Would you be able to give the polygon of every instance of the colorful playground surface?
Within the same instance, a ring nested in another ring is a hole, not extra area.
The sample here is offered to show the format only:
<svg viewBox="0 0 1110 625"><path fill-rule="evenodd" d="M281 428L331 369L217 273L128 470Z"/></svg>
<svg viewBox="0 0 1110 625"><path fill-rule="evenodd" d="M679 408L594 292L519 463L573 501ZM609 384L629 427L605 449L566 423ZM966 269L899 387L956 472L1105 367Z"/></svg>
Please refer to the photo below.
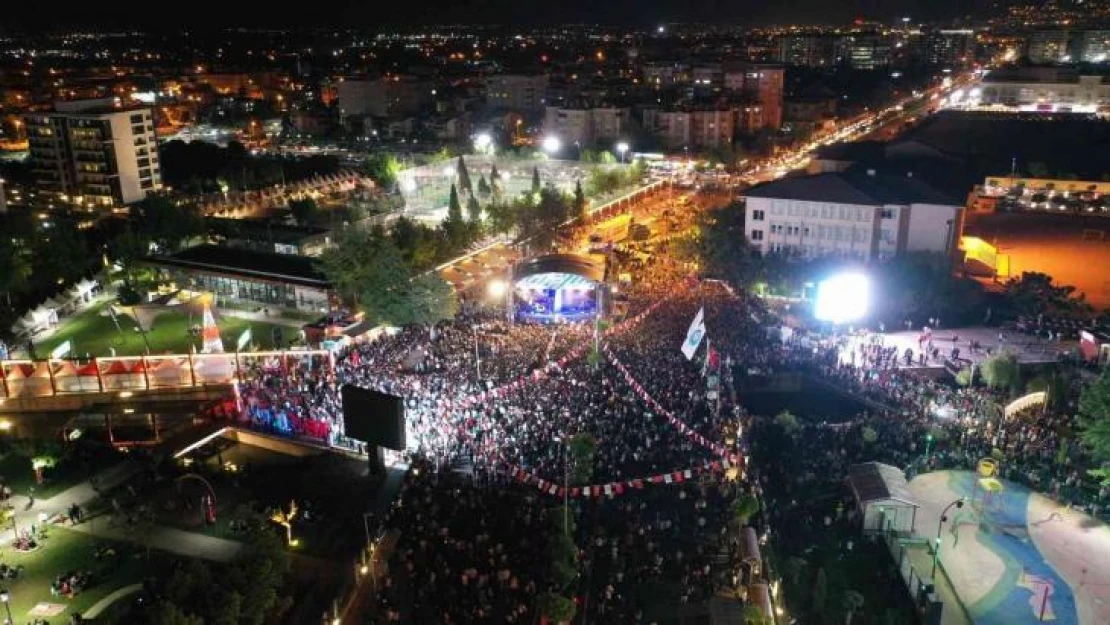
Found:
<svg viewBox="0 0 1110 625"><path fill-rule="evenodd" d="M1000 488L983 489L977 476L969 471L940 471L916 477L909 485L920 506L916 520L916 533L933 541L942 509L962 497L966 503L962 508L951 508L941 532L940 562L968 615L976 625L1019 625L1049 622L1064 625L1110 625L1110 527L1085 514L1071 510L1016 483L999 479ZM961 608L945 605L945 610Z"/></svg>

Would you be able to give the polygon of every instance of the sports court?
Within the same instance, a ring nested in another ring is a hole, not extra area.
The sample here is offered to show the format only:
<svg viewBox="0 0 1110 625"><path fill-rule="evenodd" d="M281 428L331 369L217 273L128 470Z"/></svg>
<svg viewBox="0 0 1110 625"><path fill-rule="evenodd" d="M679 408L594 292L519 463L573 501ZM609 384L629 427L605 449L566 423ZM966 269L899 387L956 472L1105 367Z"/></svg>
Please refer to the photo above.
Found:
<svg viewBox="0 0 1110 625"><path fill-rule="evenodd" d="M917 515L916 534L933 541L942 509L963 496L968 503L961 509L953 508L941 530L940 562L975 625L1020 625L1049 622L1064 625L1104 625L1110 622L1110 527L1085 514L1062 507L1051 500L1016 483L1000 480L1001 490L987 494L971 471L939 471L916 477L909 486L921 507Z"/></svg>

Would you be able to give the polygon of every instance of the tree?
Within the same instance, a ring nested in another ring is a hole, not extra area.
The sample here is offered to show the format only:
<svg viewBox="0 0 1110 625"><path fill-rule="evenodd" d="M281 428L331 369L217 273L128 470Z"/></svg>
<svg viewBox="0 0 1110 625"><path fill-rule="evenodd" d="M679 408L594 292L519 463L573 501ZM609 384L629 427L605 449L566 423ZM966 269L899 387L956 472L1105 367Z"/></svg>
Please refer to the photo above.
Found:
<svg viewBox="0 0 1110 625"><path fill-rule="evenodd" d="M541 184L540 175L538 170L538 166L534 166L533 169L532 176L531 191L533 195L539 194L541 190Z"/></svg>
<svg viewBox="0 0 1110 625"><path fill-rule="evenodd" d="M741 619L744 625L764 625L769 622L768 616L764 614L762 608L757 605L748 603L744 605L741 612Z"/></svg>
<svg viewBox="0 0 1110 625"><path fill-rule="evenodd" d="M477 187L478 195L484 199L488 199L491 194L492 190L489 184L486 179L485 175L481 175L479 179Z"/></svg>
<svg viewBox="0 0 1110 625"><path fill-rule="evenodd" d="M400 292L408 287L409 269L398 249L381 229L346 229L341 231L334 245L328 248L320 258L319 266L341 297L357 303L373 320L383 321L394 314L394 299L405 296Z"/></svg>
<svg viewBox="0 0 1110 625"><path fill-rule="evenodd" d="M864 442L868 444L872 444L877 441L878 435L875 429L869 426L864 426L861 431L861 437Z"/></svg>
<svg viewBox="0 0 1110 625"><path fill-rule="evenodd" d="M758 513L760 509L760 503L757 497L750 493L745 493L735 501L733 507L733 518L742 526L748 525L751 517Z"/></svg>
<svg viewBox="0 0 1110 625"><path fill-rule="evenodd" d="M1072 286L1054 284L1051 275L1035 272L1024 272L1019 276L1006 283L1003 293L1008 305L1016 316L1036 317L1042 315L1072 315L1089 313L1090 309L1083 296L1075 294L1076 289Z"/></svg>
<svg viewBox="0 0 1110 625"><path fill-rule="evenodd" d="M363 164L363 172L377 184L384 189L391 189L396 185L397 177L401 170L401 163L391 154L384 152L378 152L367 157Z"/></svg>
<svg viewBox="0 0 1110 625"><path fill-rule="evenodd" d="M184 206L180 206L166 196L150 196L133 206L131 210L134 221L138 223L138 232L157 245L162 252L173 252L179 249L183 241L203 234L203 220L194 208Z"/></svg>
<svg viewBox="0 0 1110 625"><path fill-rule="evenodd" d="M1079 404L1080 428L1080 440L1090 451L1094 459L1105 467L1110 467L1110 369L1104 369L1100 376L1081 392Z"/></svg>
<svg viewBox="0 0 1110 625"><path fill-rule="evenodd" d="M121 267L125 286L131 286L134 281L135 262L149 254L150 242L146 237L128 228L110 241L108 247L109 254L113 262Z"/></svg>
<svg viewBox="0 0 1110 625"><path fill-rule="evenodd" d="M303 226L312 223L317 216L319 211L317 204L313 198L305 198L304 199L292 200L288 201L288 207L294 219L298 224Z"/></svg>
<svg viewBox="0 0 1110 625"><path fill-rule="evenodd" d="M593 475L595 458L597 445L596 440L592 434L584 432L571 436L567 442L568 470L571 483L578 485L588 484Z"/></svg>
<svg viewBox="0 0 1110 625"><path fill-rule="evenodd" d="M453 319L458 312L458 302L457 291L437 273L431 272L422 275L412 280L409 286L409 314L407 318L395 320L405 322L397 325L406 325L411 324L428 326L443 321Z"/></svg>
<svg viewBox="0 0 1110 625"><path fill-rule="evenodd" d="M581 184L581 180L577 180L575 187L571 212L572 212L573 217L583 220L587 217L588 204Z"/></svg>
<svg viewBox="0 0 1110 625"><path fill-rule="evenodd" d="M576 606L573 600L567 598L550 592L541 593L537 598L537 609L542 615L554 623L563 623L570 622L574 619L576 612Z"/></svg>
<svg viewBox="0 0 1110 625"><path fill-rule="evenodd" d="M89 268L94 257L89 252L87 241L81 232L72 227L53 229L50 234L36 238L32 247L32 254L35 264L32 278L39 289L51 291L56 290L59 284L74 282L84 276Z"/></svg>
<svg viewBox="0 0 1110 625"><path fill-rule="evenodd" d="M468 199L467 204L467 211L469 220L473 223L479 223L481 219L481 207L476 196L471 195Z"/></svg>
<svg viewBox="0 0 1110 625"><path fill-rule="evenodd" d="M448 211L447 216L442 225L452 249L457 250L466 246L469 242L467 240L468 232L463 217L458 191L453 183L450 188Z"/></svg>
<svg viewBox="0 0 1110 625"><path fill-rule="evenodd" d="M17 292L26 287L33 271L32 266L21 249L14 245L9 237L0 237L0 290L4 293L8 307L11 308L11 296L13 292Z"/></svg>
<svg viewBox="0 0 1110 625"><path fill-rule="evenodd" d="M809 565L805 559L795 556L789 556L784 563L784 575L786 580L793 586L797 586L805 569Z"/></svg>
<svg viewBox="0 0 1110 625"><path fill-rule="evenodd" d="M490 185L491 193L495 200L499 200L503 197L504 191L502 178L495 164L491 166L490 179Z"/></svg>
<svg viewBox="0 0 1110 625"><path fill-rule="evenodd" d="M166 600L161 600L154 605L149 612L149 616L151 625L205 625L204 618L194 615L185 613L180 607Z"/></svg>
<svg viewBox="0 0 1110 625"><path fill-rule="evenodd" d="M846 612L845 621L845 625L851 625L852 618L855 612L862 608L864 604L864 598L862 594L853 590L847 590L842 598L843 606Z"/></svg>
<svg viewBox="0 0 1110 625"><path fill-rule="evenodd" d="M1016 355L1008 352L1002 352L989 357L980 364L980 368L984 382L992 389L1007 389L1014 390L1018 388L1020 383L1020 366Z"/></svg>
<svg viewBox="0 0 1110 625"><path fill-rule="evenodd" d="M826 573L824 568L818 568L811 594L811 610L814 615L823 615L826 609L827 595L827 582Z"/></svg>
<svg viewBox="0 0 1110 625"><path fill-rule="evenodd" d="M790 436L800 429L800 425L797 419L793 414L786 410L782 410L774 419L774 423Z"/></svg>
<svg viewBox="0 0 1110 625"><path fill-rule="evenodd" d="M464 192L468 197L473 196L474 191L470 177L463 157L461 154L458 158L456 173L460 190Z"/></svg>
<svg viewBox="0 0 1110 625"><path fill-rule="evenodd" d="M692 244L703 274L707 277L722 279L740 287L748 286L757 278L750 248L744 228L744 206L738 203L732 203L714 212L706 212L699 215Z"/></svg>

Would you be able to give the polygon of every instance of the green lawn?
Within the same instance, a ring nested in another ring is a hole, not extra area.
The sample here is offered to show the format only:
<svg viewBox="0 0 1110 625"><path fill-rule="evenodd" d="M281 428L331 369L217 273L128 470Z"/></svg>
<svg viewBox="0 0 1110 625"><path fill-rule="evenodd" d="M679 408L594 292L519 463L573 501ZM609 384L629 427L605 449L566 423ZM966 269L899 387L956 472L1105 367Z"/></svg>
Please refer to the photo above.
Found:
<svg viewBox="0 0 1110 625"><path fill-rule="evenodd" d="M112 347L119 356L140 355L145 352L144 340L133 319L124 315L118 315L119 331L106 311L108 304L101 304L65 320L61 328L50 337L35 343L36 354L40 359L69 339L73 347L71 356L110 356ZM147 336L152 354L169 353L188 353L191 344L200 349L200 338L189 334L190 320L187 314L168 312L156 318ZM283 340L287 342L298 334L296 329L263 322L251 321L224 315L218 323L225 350L233 350L238 338L248 326L252 332L252 342L262 349L273 349L272 329L280 326ZM199 324L201 320L194 318L191 324Z"/></svg>
<svg viewBox="0 0 1110 625"><path fill-rule="evenodd" d="M48 536L41 548L32 553L20 554L6 545L0 557L4 563L12 567L23 565L25 569L22 577L6 586L11 598L10 607L16 624L33 620L28 613L37 603L44 602L66 605L66 610L57 616L46 618L53 623L66 623L73 612L83 612L99 600L119 588L142 581L143 551L133 546L111 542L52 525L48 528ZM92 573L93 579L91 587L71 598L51 596L51 584L56 577L70 571L86 571ZM115 556L96 559L94 553L99 545L110 546L116 551Z"/></svg>

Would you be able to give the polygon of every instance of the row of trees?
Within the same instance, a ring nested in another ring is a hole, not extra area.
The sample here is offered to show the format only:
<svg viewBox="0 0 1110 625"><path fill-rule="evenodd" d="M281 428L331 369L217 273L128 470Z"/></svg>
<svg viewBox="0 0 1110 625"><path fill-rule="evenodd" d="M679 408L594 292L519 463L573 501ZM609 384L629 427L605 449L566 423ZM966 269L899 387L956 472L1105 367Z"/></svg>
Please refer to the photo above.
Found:
<svg viewBox="0 0 1110 625"><path fill-rule="evenodd" d="M240 143L233 141L225 148L203 141L186 142L175 140L163 144L159 149L164 182L175 189L191 193L218 193L225 187L236 191L256 189L287 182L310 178L317 175L333 174L339 171L340 163L337 157L317 155L299 158L289 158L267 155L253 155Z"/></svg>
<svg viewBox="0 0 1110 625"><path fill-rule="evenodd" d="M400 248L392 235L379 226L370 229L352 228L342 231L335 243L320 258L319 265L338 293L346 300L353 303L373 321L394 326L433 324L441 320L453 318L457 312L458 304L454 289L435 272L419 273L413 255L416 250ZM421 233L420 227L410 224L406 231Z"/></svg>

